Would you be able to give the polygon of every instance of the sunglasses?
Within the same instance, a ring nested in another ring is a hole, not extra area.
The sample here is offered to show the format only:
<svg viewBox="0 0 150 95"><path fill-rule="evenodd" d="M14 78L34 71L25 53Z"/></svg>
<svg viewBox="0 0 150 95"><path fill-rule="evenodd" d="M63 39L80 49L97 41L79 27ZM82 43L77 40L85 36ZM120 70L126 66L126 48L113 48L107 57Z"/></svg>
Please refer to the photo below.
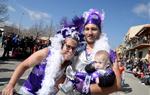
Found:
<svg viewBox="0 0 150 95"><path fill-rule="evenodd" d="M75 51L76 49L77 48L70 45L66 44L65 43L65 47L69 50L72 49L72 51Z"/></svg>

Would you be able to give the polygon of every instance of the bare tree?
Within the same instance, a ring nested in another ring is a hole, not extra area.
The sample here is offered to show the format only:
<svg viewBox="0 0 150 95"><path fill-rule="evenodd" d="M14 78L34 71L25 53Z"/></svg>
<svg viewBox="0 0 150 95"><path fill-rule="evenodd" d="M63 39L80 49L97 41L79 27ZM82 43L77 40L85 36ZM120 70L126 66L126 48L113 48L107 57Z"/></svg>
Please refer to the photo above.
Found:
<svg viewBox="0 0 150 95"><path fill-rule="evenodd" d="M41 20L40 22L38 22L31 26L31 29L30 27L29 31L31 34L32 35L37 38L43 34L44 30L44 24Z"/></svg>
<svg viewBox="0 0 150 95"><path fill-rule="evenodd" d="M42 31L42 24L40 23L35 23L34 26L33 24L29 30L30 34L35 37L36 37L36 38L40 36Z"/></svg>
<svg viewBox="0 0 150 95"><path fill-rule="evenodd" d="M4 27L5 31L8 31L4 33L6 34L6 35L10 33L14 33L17 34L18 29L14 24L10 26L5 25Z"/></svg>
<svg viewBox="0 0 150 95"><path fill-rule="evenodd" d="M7 20L8 18L8 11L7 4L7 0L0 0L0 23L1 23Z"/></svg>
<svg viewBox="0 0 150 95"><path fill-rule="evenodd" d="M45 28L46 34L47 34L49 38L55 34L55 30L52 20L48 26L47 24Z"/></svg>
<svg viewBox="0 0 150 95"><path fill-rule="evenodd" d="M52 36L54 33L54 28L52 20L49 25L43 23L45 22L41 21L39 22L38 22L31 26L31 28L29 30L30 34L36 38L43 36L48 37Z"/></svg>

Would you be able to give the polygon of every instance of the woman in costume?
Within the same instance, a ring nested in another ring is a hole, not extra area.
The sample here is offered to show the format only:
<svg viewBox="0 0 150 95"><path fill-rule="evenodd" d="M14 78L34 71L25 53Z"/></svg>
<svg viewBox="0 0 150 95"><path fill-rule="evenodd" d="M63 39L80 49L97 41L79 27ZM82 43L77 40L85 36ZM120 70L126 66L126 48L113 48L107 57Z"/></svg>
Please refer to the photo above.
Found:
<svg viewBox="0 0 150 95"><path fill-rule="evenodd" d="M33 67L32 71L29 76L27 80L24 83L19 92L20 94L27 95L55 95L55 94L57 91L55 86L58 79L60 79L61 76L63 76L64 70L66 65L68 64L67 61L71 60L72 56L73 57L76 50L77 45L80 39L79 37L80 33L76 30L76 27L64 27L59 31L57 35L56 34L52 40L52 42L51 46L48 47L38 51L33 54L17 66L9 82L6 87L2 90L2 95L13 95L14 88L17 82L24 72L31 67Z"/></svg>

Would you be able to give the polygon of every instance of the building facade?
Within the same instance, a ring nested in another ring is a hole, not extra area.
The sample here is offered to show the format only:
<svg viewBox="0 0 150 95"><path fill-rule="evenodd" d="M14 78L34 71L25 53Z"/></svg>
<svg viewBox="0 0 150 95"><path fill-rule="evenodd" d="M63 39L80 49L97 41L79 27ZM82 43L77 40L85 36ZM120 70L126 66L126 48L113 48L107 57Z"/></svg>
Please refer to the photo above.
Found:
<svg viewBox="0 0 150 95"><path fill-rule="evenodd" d="M131 57L138 58L145 58L146 55L148 51L149 48L150 50L150 24L146 24L144 25L140 25L131 27L125 36L124 42L125 44L125 53L126 57L131 58Z"/></svg>

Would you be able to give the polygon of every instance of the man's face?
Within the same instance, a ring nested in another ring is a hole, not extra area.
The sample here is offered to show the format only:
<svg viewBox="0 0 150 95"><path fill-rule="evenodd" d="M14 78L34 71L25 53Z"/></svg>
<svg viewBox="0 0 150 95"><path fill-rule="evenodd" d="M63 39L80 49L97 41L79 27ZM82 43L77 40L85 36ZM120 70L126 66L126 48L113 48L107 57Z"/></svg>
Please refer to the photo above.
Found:
<svg viewBox="0 0 150 95"><path fill-rule="evenodd" d="M76 49L77 43L77 41L71 38L66 38L65 42L62 48L62 53L64 57L64 60L70 60L74 55Z"/></svg>
<svg viewBox="0 0 150 95"><path fill-rule="evenodd" d="M88 24L86 25L85 26L84 31L85 39L88 44L94 44L94 43L99 37L101 32L98 27L94 24Z"/></svg>

